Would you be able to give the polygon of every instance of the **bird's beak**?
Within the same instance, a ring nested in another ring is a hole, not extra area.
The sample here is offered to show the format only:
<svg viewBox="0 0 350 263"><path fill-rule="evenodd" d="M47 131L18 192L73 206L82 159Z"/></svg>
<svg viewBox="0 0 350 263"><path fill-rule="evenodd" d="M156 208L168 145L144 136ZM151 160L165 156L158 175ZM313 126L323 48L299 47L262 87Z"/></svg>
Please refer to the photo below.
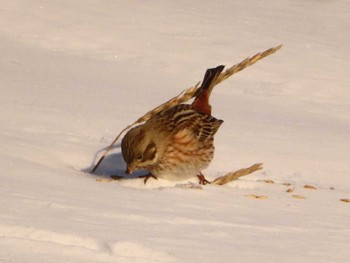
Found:
<svg viewBox="0 0 350 263"><path fill-rule="evenodd" d="M135 168L130 165L127 165L127 168L125 172L130 175L131 174L133 173L134 169Z"/></svg>

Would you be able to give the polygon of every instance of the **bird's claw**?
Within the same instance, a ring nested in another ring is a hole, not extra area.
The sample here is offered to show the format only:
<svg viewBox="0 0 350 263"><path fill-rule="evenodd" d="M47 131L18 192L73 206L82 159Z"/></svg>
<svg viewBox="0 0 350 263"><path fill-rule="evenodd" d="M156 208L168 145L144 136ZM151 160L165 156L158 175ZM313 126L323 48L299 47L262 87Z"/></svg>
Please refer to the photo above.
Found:
<svg viewBox="0 0 350 263"><path fill-rule="evenodd" d="M201 173L198 175L197 176L199 180L199 184L202 185L210 184L211 182L206 179L202 173Z"/></svg>
<svg viewBox="0 0 350 263"><path fill-rule="evenodd" d="M151 177L157 180L158 180L158 178L152 174L151 173L138 177L140 178L144 178L144 183L145 185L150 177Z"/></svg>

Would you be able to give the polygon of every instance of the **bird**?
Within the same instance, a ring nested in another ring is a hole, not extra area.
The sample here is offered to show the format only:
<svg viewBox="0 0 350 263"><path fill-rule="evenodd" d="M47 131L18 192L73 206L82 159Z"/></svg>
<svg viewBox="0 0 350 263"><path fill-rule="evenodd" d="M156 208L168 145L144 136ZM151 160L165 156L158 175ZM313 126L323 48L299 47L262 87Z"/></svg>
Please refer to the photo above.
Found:
<svg viewBox="0 0 350 263"><path fill-rule="evenodd" d="M162 111L154 115L146 122L129 130L122 140L121 147L123 159L126 163L126 174L132 174L135 170L146 169L149 173L143 176L145 184L150 177L157 179L161 178L173 181L177 181L186 179L197 176L200 184L204 185L210 183L202 173L202 170L208 167L214 156L214 136L223 122L224 121L216 118L211 115L212 109L209 103L209 99L216 80L223 70L224 66L220 65L214 68L207 69L200 87L196 90L194 101L190 104L180 104L168 109Z"/></svg>

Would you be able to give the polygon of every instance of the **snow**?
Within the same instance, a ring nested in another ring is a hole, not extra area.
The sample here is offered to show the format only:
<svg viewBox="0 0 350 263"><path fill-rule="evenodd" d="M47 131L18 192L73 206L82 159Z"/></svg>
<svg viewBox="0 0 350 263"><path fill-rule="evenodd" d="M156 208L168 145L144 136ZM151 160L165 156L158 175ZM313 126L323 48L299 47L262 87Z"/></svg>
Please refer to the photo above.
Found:
<svg viewBox="0 0 350 263"><path fill-rule="evenodd" d="M339 199L350 198L350 188L348 168L350 143L349 40L350 22L348 12L350 5L347 0L331 1L193 1L77 1L5 0L0 3L0 148L0 262L339 262L348 262L350 255L349 204ZM201 80L206 69L221 64L232 65L247 57L281 43L285 45L280 51L227 80L214 89L212 101L215 116L225 121L217 134L215 159L204 173L210 179L259 162L264 162L264 169L225 186L205 186L201 189L187 189L188 182L149 181L147 185L138 179L108 182L96 180L108 178L109 174L121 174L125 167L118 147L105 159L96 175L86 173L100 155L95 153L110 144L119 131L149 110ZM267 200L247 197L251 194L267 196ZM303 188L306 184L315 186L317 190ZM274 184L264 183L266 179L274 180ZM305 199L292 198L301 194Z"/></svg>

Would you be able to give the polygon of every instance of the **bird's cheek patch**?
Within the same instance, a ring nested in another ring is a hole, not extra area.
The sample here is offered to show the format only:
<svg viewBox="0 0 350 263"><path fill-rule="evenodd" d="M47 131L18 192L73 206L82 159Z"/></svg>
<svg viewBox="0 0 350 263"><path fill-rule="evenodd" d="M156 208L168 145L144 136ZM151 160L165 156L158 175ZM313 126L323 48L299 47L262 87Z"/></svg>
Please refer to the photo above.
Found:
<svg viewBox="0 0 350 263"><path fill-rule="evenodd" d="M143 155L144 161L150 160L153 160L155 158L156 154L156 147L154 143L152 143L148 145L144 153L144 157Z"/></svg>

